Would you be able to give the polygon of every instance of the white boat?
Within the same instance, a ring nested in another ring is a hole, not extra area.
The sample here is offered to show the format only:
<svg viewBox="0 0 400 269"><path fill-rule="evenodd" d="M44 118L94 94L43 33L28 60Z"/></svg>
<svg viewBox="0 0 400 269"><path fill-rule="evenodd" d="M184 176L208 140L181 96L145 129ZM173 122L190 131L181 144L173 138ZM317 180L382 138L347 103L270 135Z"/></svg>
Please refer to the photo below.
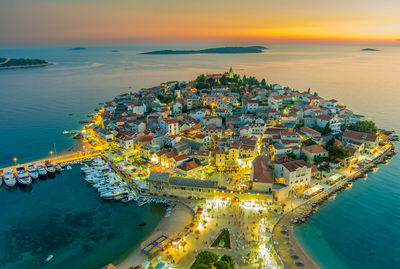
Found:
<svg viewBox="0 0 400 269"><path fill-rule="evenodd" d="M48 174L49 173L50 175L54 175L56 171L55 167L51 164L47 164L45 167L45 168Z"/></svg>
<svg viewBox="0 0 400 269"><path fill-rule="evenodd" d="M17 178L17 182L23 186L30 185L32 181L32 180L29 174L25 169L23 166L19 166L15 168L15 170Z"/></svg>
<svg viewBox="0 0 400 269"><path fill-rule="evenodd" d="M40 177L46 177L47 173L46 169L43 166L39 161L37 164L36 162L36 166L39 176Z"/></svg>
<svg viewBox="0 0 400 269"><path fill-rule="evenodd" d="M37 170L34 166L35 165L31 164L29 165L28 165L27 169L29 174L32 179L37 179L39 176L39 174Z"/></svg>
<svg viewBox="0 0 400 269"><path fill-rule="evenodd" d="M3 172L3 178L4 182L7 186L11 187L15 186L17 181L16 180L15 176L11 168L5 168Z"/></svg>
<svg viewBox="0 0 400 269"><path fill-rule="evenodd" d="M67 170L71 170L72 168L69 164L67 167Z"/></svg>
<svg viewBox="0 0 400 269"><path fill-rule="evenodd" d="M100 196L105 199L111 199L115 198L115 197L125 193L127 192L127 190L122 188L120 188L116 189L107 191L101 193Z"/></svg>
<svg viewBox="0 0 400 269"><path fill-rule="evenodd" d="M133 200L134 200L135 196L134 194L129 194L129 195L124 197L122 200L122 202L127 203Z"/></svg>
<svg viewBox="0 0 400 269"><path fill-rule="evenodd" d="M63 171L65 169L62 168L60 164L56 164L55 167L56 171L59 172Z"/></svg>
<svg viewBox="0 0 400 269"><path fill-rule="evenodd" d="M51 254L51 255L48 256L45 260L45 262L48 262L55 256Z"/></svg>

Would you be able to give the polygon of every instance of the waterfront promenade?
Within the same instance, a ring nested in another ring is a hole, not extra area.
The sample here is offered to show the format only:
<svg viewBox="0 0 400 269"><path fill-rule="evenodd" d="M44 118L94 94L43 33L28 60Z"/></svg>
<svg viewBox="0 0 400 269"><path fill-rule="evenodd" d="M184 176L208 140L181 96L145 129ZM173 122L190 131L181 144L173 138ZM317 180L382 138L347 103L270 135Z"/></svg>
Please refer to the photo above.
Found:
<svg viewBox="0 0 400 269"><path fill-rule="evenodd" d="M370 171L373 166L380 162L394 150L394 146L390 143L379 156L365 165L359 168L352 173L329 188L302 203L295 208L281 216L281 217L274 226L272 233L271 241L278 256L284 268L298 268L300 267L314 269L321 268L314 261L305 251L295 237L293 233L293 225L302 223L317 210L317 206L326 200L335 193L346 188L349 183L357 179L366 173Z"/></svg>

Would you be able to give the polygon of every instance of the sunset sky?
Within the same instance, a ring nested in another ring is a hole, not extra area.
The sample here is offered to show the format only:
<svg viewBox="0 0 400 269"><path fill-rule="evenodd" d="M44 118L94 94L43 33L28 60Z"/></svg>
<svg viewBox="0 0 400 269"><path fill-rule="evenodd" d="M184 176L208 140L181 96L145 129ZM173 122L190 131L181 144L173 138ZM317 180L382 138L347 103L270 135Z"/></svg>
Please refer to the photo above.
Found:
<svg viewBox="0 0 400 269"><path fill-rule="evenodd" d="M400 43L400 0L336 0L332 1L316 0L204 0L197 1L184 0L0 0L0 46L24 46L46 44L119 44L142 43L207 42L277 42L288 41L311 42L335 42Z"/></svg>

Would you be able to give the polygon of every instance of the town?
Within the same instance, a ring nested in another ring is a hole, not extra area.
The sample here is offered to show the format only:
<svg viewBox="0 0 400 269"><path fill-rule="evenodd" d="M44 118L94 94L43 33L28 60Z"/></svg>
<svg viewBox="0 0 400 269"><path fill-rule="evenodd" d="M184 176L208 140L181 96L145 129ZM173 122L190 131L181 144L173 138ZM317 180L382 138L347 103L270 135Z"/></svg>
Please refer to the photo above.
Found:
<svg viewBox="0 0 400 269"><path fill-rule="evenodd" d="M150 258L141 264L142 269L158 263L160 268L210 268L202 266L208 258L217 268L230 268L216 266L222 258L217 255L228 255L234 264L251 268L275 268L281 265L305 266L300 254L282 257L274 245L283 245L287 231L283 228L280 234L283 239L272 239L274 227L281 216L330 189L393 148L389 137L375 127L375 123L353 112L334 99L327 100L309 89L302 92L251 77L236 75L231 68L228 72L217 74L202 74L192 81L169 81L158 86L116 96L113 100L102 104L81 133L93 150L101 151L105 159L113 164L128 184L134 188L139 196L180 202L193 209L193 218L183 231L176 234L163 233L142 244L142 252ZM282 260L292 259L290 263Z"/></svg>

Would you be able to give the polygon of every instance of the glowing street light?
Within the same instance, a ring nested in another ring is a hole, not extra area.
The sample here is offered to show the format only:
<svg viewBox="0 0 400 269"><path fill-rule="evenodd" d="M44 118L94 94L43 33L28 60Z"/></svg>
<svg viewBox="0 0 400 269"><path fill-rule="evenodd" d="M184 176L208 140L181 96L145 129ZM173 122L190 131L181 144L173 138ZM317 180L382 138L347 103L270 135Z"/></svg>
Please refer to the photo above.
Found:
<svg viewBox="0 0 400 269"><path fill-rule="evenodd" d="M16 157L14 157L13 160L15 164L16 167L17 163L18 158Z"/></svg>
<svg viewBox="0 0 400 269"><path fill-rule="evenodd" d="M54 152L51 150L49 151L51 152L49 152L52 158Z"/></svg>

